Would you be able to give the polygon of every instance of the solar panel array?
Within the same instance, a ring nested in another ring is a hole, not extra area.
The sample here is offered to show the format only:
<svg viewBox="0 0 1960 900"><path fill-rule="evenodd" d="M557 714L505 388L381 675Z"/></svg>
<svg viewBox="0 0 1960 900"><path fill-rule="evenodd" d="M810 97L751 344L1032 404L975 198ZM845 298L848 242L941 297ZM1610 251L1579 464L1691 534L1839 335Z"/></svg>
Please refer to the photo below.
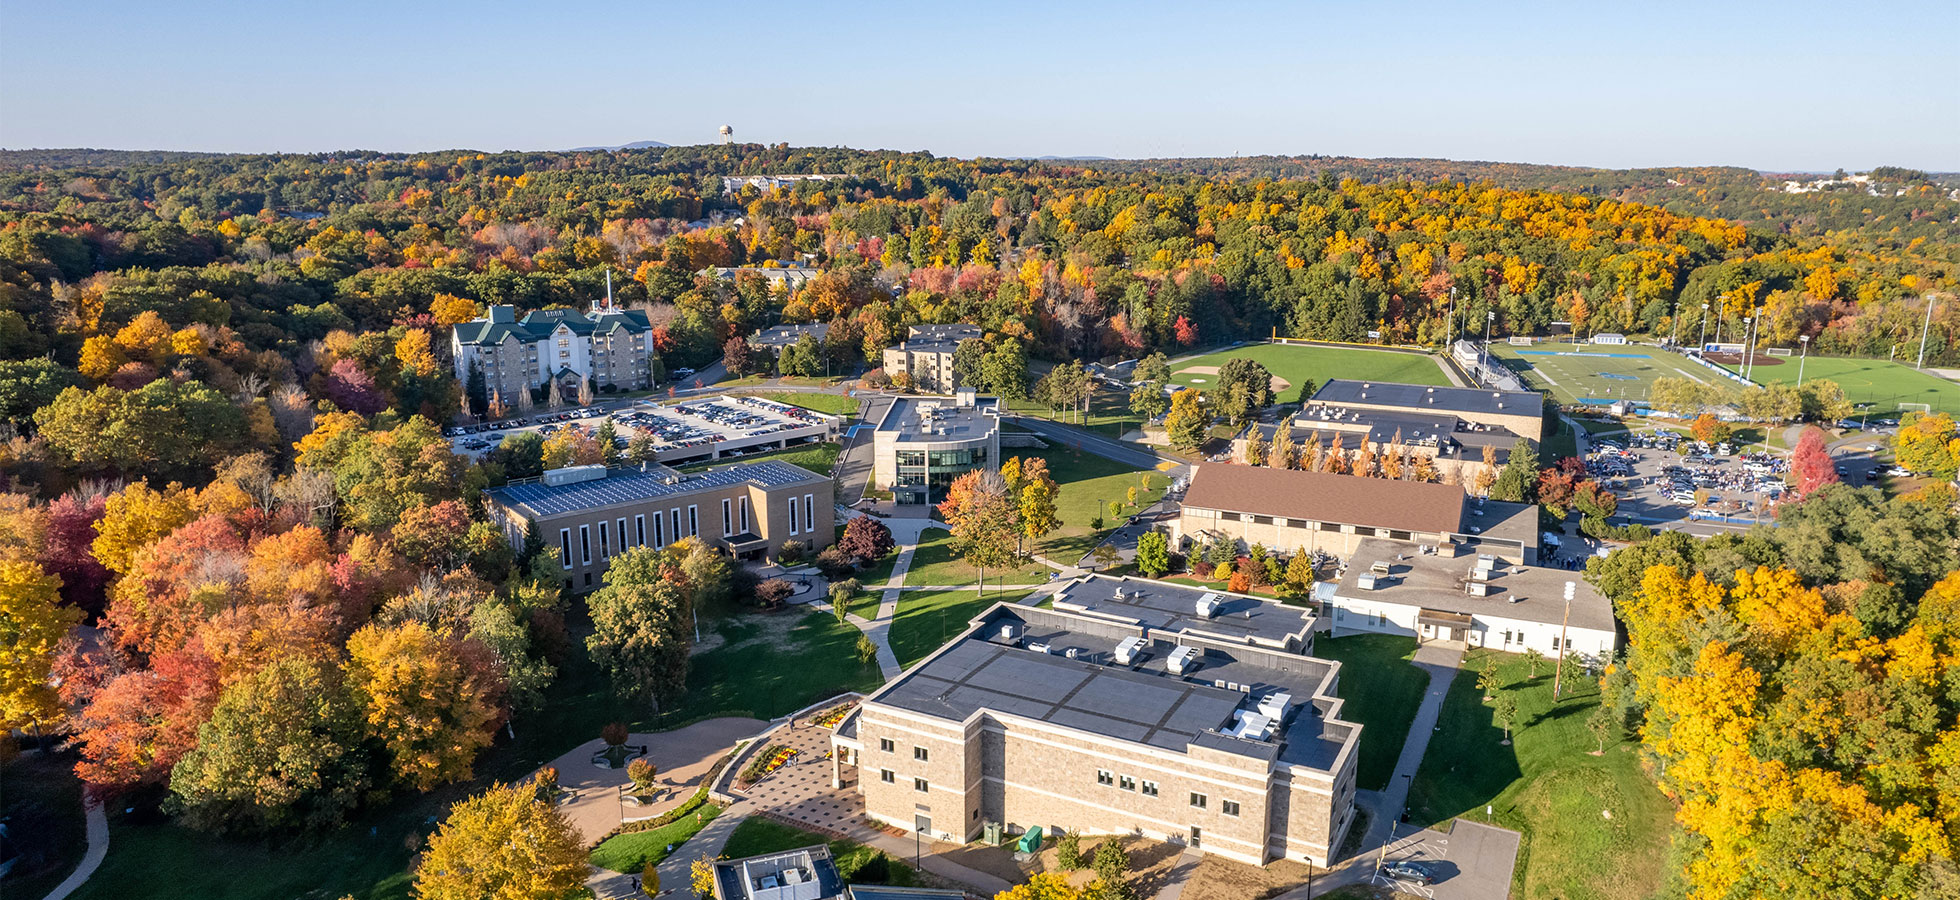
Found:
<svg viewBox="0 0 1960 900"><path fill-rule="evenodd" d="M513 485L491 491L492 495L507 504L522 504L542 516L554 515L753 482L769 489L818 477L809 471L778 461L763 461L710 470L687 476L678 483L670 484L659 473L631 471L614 473L603 479L553 486L538 482Z"/></svg>

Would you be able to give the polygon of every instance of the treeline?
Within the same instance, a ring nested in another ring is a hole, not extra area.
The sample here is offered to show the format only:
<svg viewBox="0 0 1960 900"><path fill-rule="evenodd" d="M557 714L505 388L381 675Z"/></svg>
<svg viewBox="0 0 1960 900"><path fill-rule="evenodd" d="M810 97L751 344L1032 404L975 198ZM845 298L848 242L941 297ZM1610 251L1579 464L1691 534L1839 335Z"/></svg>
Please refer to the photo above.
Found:
<svg viewBox="0 0 1960 900"><path fill-rule="evenodd" d="M1827 484L1799 503L1779 505L1776 525L1703 539L1671 531L1589 563L1588 578L1612 599L1628 634L1627 654L1604 675L1607 703L1639 735L1661 786L1679 805L1678 884L1692 886L1689 896L1708 899L1862 897L1898 900L1953 896L1960 883L1953 856L1960 833L1960 790L1954 762L1960 744L1960 577L1956 575L1954 493L1949 486L1890 500L1874 489Z"/></svg>

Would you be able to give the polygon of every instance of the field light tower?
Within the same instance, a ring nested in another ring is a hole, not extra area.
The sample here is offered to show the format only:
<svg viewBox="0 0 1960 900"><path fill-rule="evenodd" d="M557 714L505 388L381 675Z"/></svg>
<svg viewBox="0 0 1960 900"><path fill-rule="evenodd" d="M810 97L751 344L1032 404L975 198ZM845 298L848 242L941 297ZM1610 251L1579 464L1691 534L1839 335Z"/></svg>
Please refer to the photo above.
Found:
<svg viewBox="0 0 1960 900"><path fill-rule="evenodd" d="M1803 381L1804 365L1807 361L1807 348L1811 338L1809 335L1800 335L1799 338L1802 348L1802 352L1800 359L1799 377L1796 384L1797 388L1801 388Z"/></svg>

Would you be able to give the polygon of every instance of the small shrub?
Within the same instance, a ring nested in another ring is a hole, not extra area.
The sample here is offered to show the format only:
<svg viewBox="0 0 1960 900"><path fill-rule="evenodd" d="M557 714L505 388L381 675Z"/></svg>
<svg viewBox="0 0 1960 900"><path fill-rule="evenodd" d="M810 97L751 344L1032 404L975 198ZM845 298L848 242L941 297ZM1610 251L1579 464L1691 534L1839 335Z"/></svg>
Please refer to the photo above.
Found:
<svg viewBox="0 0 1960 900"><path fill-rule="evenodd" d="M764 609L779 609L795 591L794 585L782 579L772 578L762 582L756 586L754 594L758 606Z"/></svg>
<svg viewBox="0 0 1960 900"><path fill-rule="evenodd" d="M1073 871L1081 868L1083 864L1079 834L1075 832L1066 832L1057 841L1057 861L1062 870Z"/></svg>
<svg viewBox="0 0 1960 900"><path fill-rule="evenodd" d="M861 663L868 664L874 661L877 656L877 645L867 636L861 634L856 645L856 653Z"/></svg>
<svg viewBox="0 0 1960 900"><path fill-rule="evenodd" d="M801 541L791 539L784 542L778 552L778 562L784 566L791 566L799 564L803 561L807 552L807 546Z"/></svg>
<svg viewBox="0 0 1960 900"><path fill-rule="evenodd" d="M629 778L640 792L646 792L650 789L658 774L658 767L643 757L633 759L628 763L626 771Z"/></svg>
<svg viewBox="0 0 1960 900"><path fill-rule="evenodd" d="M629 731L626 725L620 722L611 722L602 727L600 738L610 747L623 746L629 737Z"/></svg>

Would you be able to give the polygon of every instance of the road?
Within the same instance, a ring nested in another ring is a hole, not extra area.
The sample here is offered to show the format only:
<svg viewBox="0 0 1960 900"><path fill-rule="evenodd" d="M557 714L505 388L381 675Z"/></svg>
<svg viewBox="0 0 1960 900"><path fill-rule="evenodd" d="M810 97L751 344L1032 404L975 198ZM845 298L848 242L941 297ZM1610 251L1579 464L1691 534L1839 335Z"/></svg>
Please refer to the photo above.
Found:
<svg viewBox="0 0 1960 900"><path fill-rule="evenodd" d="M1117 462L1143 469L1155 469L1167 472L1187 465L1184 461L1090 432L1077 427L1038 418L1010 415L1003 417L1004 421L1011 421L1043 437L1067 447L1084 450Z"/></svg>

